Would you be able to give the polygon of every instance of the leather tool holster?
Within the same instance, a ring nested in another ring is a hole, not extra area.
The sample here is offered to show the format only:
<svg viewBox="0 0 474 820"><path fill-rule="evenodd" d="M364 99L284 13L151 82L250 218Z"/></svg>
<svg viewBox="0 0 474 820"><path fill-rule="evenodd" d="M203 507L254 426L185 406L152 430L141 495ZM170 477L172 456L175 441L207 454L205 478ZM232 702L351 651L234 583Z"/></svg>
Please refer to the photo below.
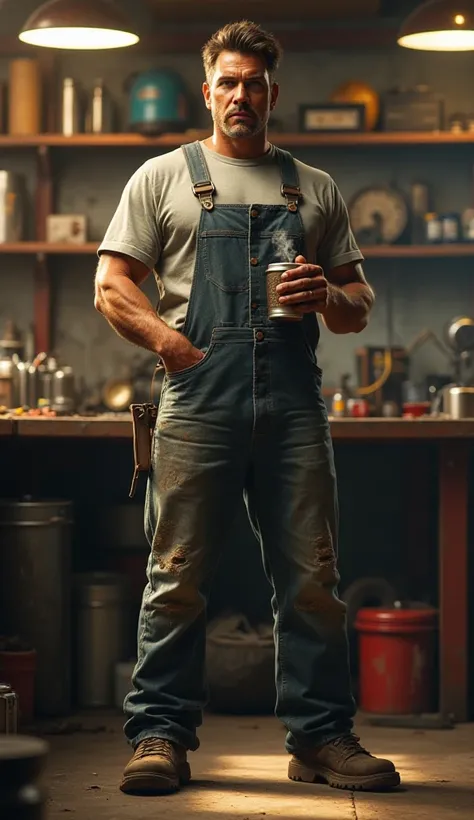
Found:
<svg viewBox="0 0 474 820"><path fill-rule="evenodd" d="M130 498L134 497L140 472L149 472L151 465L151 455L153 436L157 418L158 410L157 406L151 402L143 404L131 404L130 408L132 416L133 432L134 470L129 496Z"/></svg>

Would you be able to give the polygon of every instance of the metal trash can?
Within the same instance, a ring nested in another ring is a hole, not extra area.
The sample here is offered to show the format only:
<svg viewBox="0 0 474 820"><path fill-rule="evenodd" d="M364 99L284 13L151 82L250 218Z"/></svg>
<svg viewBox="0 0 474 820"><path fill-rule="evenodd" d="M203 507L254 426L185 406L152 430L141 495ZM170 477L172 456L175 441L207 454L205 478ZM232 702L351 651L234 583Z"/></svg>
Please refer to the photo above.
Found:
<svg viewBox="0 0 474 820"><path fill-rule="evenodd" d="M4 633L9 636L18 636L37 651L37 662L35 697L35 713L44 716L58 716L68 714L71 706L71 546L72 502L60 500L34 501L26 500L22 501L2 500L0 504L0 622Z"/></svg>
<svg viewBox="0 0 474 820"><path fill-rule="evenodd" d="M39 738L25 735L7 735L0 737L0 817L4 820L46 820L47 793L43 780L43 774L49 749L48 744Z"/></svg>
<svg viewBox="0 0 474 820"><path fill-rule="evenodd" d="M128 598L126 580L123 576L117 574L99 573L80 574L75 576L76 608L76 664L77 698L79 707L108 707L114 705L115 675L115 664L127 658L127 618Z"/></svg>

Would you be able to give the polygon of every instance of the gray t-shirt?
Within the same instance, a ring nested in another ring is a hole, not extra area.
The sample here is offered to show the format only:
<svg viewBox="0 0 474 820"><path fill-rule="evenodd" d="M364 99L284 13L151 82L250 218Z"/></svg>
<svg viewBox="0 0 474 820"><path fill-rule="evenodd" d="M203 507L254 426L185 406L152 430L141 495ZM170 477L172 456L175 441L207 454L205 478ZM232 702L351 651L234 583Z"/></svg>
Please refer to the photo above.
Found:
<svg viewBox="0 0 474 820"><path fill-rule="evenodd" d="M147 161L130 177L98 252L111 251L125 254L140 261L155 272L160 300L159 315L171 327L180 330L184 324L193 278L201 205L192 192L190 176L183 152L180 148ZM308 261L322 266L326 272L345 263L364 260L350 228L346 206L336 185L328 174L295 160L303 197L300 207L305 230ZM214 152L201 143L212 180L216 188L215 204L272 205L285 204L280 189L281 183L280 170L273 147L262 157L246 160L233 159Z"/></svg>

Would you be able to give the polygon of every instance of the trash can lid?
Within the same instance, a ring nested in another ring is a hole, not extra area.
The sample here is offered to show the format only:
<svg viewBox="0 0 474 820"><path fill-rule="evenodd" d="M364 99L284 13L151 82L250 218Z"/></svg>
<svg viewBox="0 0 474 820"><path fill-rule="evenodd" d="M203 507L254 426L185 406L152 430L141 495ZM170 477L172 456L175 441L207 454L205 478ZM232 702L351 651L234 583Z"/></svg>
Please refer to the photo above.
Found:
<svg viewBox="0 0 474 820"><path fill-rule="evenodd" d="M49 745L44 741L36 737L23 735L5 735L0 738L0 761L25 760L34 758L43 757L49 752Z"/></svg>
<svg viewBox="0 0 474 820"><path fill-rule="evenodd" d="M361 608L357 614L355 628L361 631L388 632L426 630L431 630L435 628L437 622L438 610L429 606L421 608L379 608L373 607Z"/></svg>

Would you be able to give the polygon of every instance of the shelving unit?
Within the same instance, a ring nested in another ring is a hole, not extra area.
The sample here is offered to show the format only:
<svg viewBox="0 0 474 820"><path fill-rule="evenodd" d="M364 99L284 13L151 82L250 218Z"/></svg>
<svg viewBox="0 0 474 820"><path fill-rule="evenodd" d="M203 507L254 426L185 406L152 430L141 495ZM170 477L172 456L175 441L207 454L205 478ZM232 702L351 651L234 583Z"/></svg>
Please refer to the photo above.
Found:
<svg viewBox="0 0 474 820"><path fill-rule="evenodd" d="M435 145L474 145L474 132L453 133L447 130L437 132L397 132L327 133L301 133L277 132L268 134L270 141L279 147L311 147L315 146L334 147L355 147ZM183 133L170 133L154 137L147 137L133 133L93 134L79 134L69 137L59 134L53 133L22 137L7 135L0 135L0 148L59 147L63 148L74 147L132 147L173 148L192 141L210 136L210 132L206 130L191 130Z"/></svg>
<svg viewBox="0 0 474 820"><path fill-rule="evenodd" d="M125 148L169 150L189 142L209 136L209 131L193 129L182 133L170 133L148 138L137 133L92 134L79 134L69 137L56 133L46 133L30 136L0 135L0 151L31 149L36 150L38 168L36 194L35 241L0 244L0 254L31 255L35 257L35 275L34 320L37 349L46 350L50 349L50 320L52 297L48 258L53 255L94 255L98 247L98 242L90 242L80 245L46 243L46 221L49 214L54 213L53 190L53 177L51 163L52 153L55 149L102 148ZM269 133L269 140L276 145L290 149L307 147L346 148L391 148L415 146L474 146L474 132L453 133L449 131L433 132L410 132L318 133ZM449 258L474 256L474 243L438 245L382 245L363 248L364 256L368 259Z"/></svg>
<svg viewBox="0 0 474 820"><path fill-rule="evenodd" d="M360 248L366 258L439 258L467 256L474 256L474 242L473 243L457 244L420 245L377 245ZM59 244L33 241L31 242L8 243L0 244L0 254L35 255L91 255L96 253L99 246L99 242L88 242L80 245L72 244Z"/></svg>

